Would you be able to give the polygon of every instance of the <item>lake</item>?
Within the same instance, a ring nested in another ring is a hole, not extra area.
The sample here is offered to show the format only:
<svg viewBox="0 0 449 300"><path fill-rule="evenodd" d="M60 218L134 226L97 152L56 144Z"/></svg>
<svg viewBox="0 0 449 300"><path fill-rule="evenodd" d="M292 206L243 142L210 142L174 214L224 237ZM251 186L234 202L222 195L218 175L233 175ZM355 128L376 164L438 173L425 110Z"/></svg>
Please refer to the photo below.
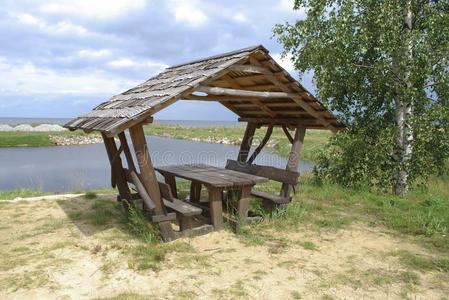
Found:
<svg viewBox="0 0 449 300"><path fill-rule="evenodd" d="M105 149L103 144L43 147L0 148L0 190L24 188L40 189L51 192L68 192L76 190L83 190L106 187L110 187L110 167ZM175 164L202 163L223 167L227 159L236 159L239 147L234 145L228 145L189 141L150 136L146 136L151 153L151 157L154 165L158 166ZM262 151L254 163L285 168L286 164L286 159L268 151ZM313 164L302 161L298 169L302 171L311 171Z"/></svg>

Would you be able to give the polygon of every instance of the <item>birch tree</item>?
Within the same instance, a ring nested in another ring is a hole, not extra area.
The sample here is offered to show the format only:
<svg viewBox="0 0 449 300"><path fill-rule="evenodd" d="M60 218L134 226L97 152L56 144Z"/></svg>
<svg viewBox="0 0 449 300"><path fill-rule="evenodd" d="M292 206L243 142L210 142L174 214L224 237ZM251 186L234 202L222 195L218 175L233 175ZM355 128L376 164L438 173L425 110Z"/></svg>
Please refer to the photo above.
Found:
<svg viewBox="0 0 449 300"><path fill-rule="evenodd" d="M294 9L307 12L305 16L294 23L277 24L274 29L275 35L285 48L285 54L291 54L296 68L301 74L312 70L320 99L339 115L349 126L348 131L333 141L338 150L329 155L321 166L321 171L334 173L335 178L339 177L345 182L369 181L370 185L388 182L392 191L400 196L406 193L411 182L447 168L449 137L448 119L449 111L449 1L411 0L294 0Z"/></svg>

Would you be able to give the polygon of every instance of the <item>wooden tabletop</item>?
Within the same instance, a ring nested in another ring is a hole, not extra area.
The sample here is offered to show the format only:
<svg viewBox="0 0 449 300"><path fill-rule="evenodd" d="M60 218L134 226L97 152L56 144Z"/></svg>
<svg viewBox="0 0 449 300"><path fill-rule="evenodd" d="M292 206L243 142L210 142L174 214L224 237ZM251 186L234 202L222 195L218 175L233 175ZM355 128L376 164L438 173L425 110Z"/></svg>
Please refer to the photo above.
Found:
<svg viewBox="0 0 449 300"><path fill-rule="evenodd" d="M265 182L269 180L266 178L226 169L202 164L190 164L186 165L179 165L156 167L155 169L163 175L165 174L174 176L198 182L207 186L219 187L222 188L239 187L247 185L253 185L260 182Z"/></svg>

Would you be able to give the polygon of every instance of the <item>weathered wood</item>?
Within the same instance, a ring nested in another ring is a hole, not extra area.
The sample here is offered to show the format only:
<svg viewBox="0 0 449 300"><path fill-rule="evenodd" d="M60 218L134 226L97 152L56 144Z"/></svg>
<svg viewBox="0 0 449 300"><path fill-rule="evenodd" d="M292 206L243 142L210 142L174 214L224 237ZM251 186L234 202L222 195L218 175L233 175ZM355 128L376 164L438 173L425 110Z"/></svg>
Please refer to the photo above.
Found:
<svg viewBox="0 0 449 300"><path fill-rule="evenodd" d="M193 202L197 203L200 201L201 191L201 187L202 187L201 183L194 181L192 181L190 187L190 201Z"/></svg>
<svg viewBox="0 0 449 300"><path fill-rule="evenodd" d="M253 187L251 186L246 186L241 189L241 194L240 198L238 202L238 223L239 225L237 229L239 229L246 224L246 221L248 214L249 207L251 199L251 191Z"/></svg>
<svg viewBox="0 0 449 300"><path fill-rule="evenodd" d="M119 156L114 161L114 158L118 152L117 147L113 138L110 138L103 134L102 135L108 157L111 165L111 178L114 177L115 179L120 196L121 199L125 199L129 202L132 202L131 193L127 184L126 177L124 173L122 164L121 160Z"/></svg>
<svg viewBox="0 0 449 300"><path fill-rule="evenodd" d="M248 122L248 123L245 130L244 136L241 143L239 152L237 160L240 162L246 162L252 143L256 128L255 124L251 122Z"/></svg>
<svg viewBox="0 0 449 300"><path fill-rule="evenodd" d="M294 143L294 139L293 138L288 130L287 126L284 123L282 126L282 130L283 130L290 143L292 144Z"/></svg>
<svg viewBox="0 0 449 300"><path fill-rule="evenodd" d="M121 147L123 147L123 151L124 151L128 166L129 170L137 172L129 146L124 132L122 132L118 134L118 136L120 140Z"/></svg>
<svg viewBox="0 0 449 300"><path fill-rule="evenodd" d="M239 118L238 121L241 122L250 122L258 124L269 125L267 124L276 125L301 125L305 126L312 125L319 125L319 121L315 119L293 118L273 118L261 117L259 118L255 117L253 118Z"/></svg>
<svg viewBox="0 0 449 300"><path fill-rule="evenodd" d="M215 87L200 85L194 90L197 92L203 92L211 95L226 96L236 96L245 97L264 98L292 98L298 95L293 93L279 92L267 92L251 91L239 89L234 89Z"/></svg>
<svg viewBox="0 0 449 300"><path fill-rule="evenodd" d="M155 168L162 174L171 174L175 176L200 183L207 187L230 188L234 187L238 188L244 185L250 185L266 181L266 178L248 174L243 174L239 172L201 164L195 164L193 165L162 166Z"/></svg>
<svg viewBox="0 0 449 300"><path fill-rule="evenodd" d="M222 203L222 189L218 188L210 187L208 188L209 198L209 203L211 219L212 225L214 226L215 230L219 230L223 228Z"/></svg>
<svg viewBox="0 0 449 300"><path fill-rule="evenodd" d="M172 201L165 199L163 199L165 206L173 210L177 213L178 213L184 217L190 217L195 216L201 214L202 210L201 209L190 204L186 202L184 202L178 199L173 199Z"/></svg>
<svg viewBox="0 0 449 300"><path fill-rule="evenodd" d="M324 118L312 107L305 101L303 99L304 96L300 96L296 93L292 93L291 89L283 83L273 74L266 73L265 75L269 81L279 86L280 89L287 93L292 95L290 98L300 105L300 106L312 116L316 118L323 126L335 132L338 130L328 121ZM254 56L250 56L251 64L258 66L263 66ZM271 59L268 61L272 61Z"/></svg>
<svg viewBox="0 0 449 300"><path fill-rule="evenodd" d="M154 210L156 206L148 194L145 188L136 172L131 170L132 171L125 170L127 177L129 177L136 188L144 203L146 207L150 210Z"/></svg>
<svg viewBox="0 0 449 300"><path fill-rule="evenodd" d="M230 70L238 72L252 73L259 74L271 74L272 72L266 68L264 67L255 66L251 65L235 65L230 67Z"/></svg>
<svg viewBox="0 0 449 300"><path fill-rule="evenodd" d="M176 213L166 213L168 214L159 215L155 215L151 216L152 222L156 223L168 221L172 221L176 220Z"/></svg>
<svg viewBox="0 0 449 300"><path fill-rule="evenodd" d="M232 170L245 173L263 177L280 182L284 182L290 184L297 184L297 180L299 176L299 172L289 170L285 170L269 166L262 166L253 164L251 165L233 160L227 160L226 168Z"/></svg>
<svg viewBox="0 0 449 300"><path fill-rule="evenodd" d="M263 139L259 145L254 151L250 158L249 158L247 162L248 164L252 164L256 158L268 141L272 134L273 128L272 124L267 127L267 129L266 133Z"/></svg>
<svg viewBox="0 0 449 300"><path fill-rule="evenodd" d="M282 196L275 195L267 192L259 191L252 191L251 194L252 195L254 196L262 199L271 201L272 203L279 204L286 204L290 202L291 202L291 197L287 196L286 197Z"/></svg>
<svg viewBox="0 0 449 300"><path fill-rule="evenodd" d="M154 210L156 215L161 215L166 213L165 208L162 202L161 196L157 179L148 151L148 149L142 125L139 124L129 129L140 171L142 182L149 196L155 204L155 208ZM167 241L175 239L175 235L169 221L160 222L159 226L163 237Z"/></svg>
<svg viewBox="0 0 449 300"><path fill-rule="evenodd" d="M176 198L178 198L177 187L176 183L176 179L175 176L168 174L166 174L164 175L165 183L169 185L171 190L172 195Z"/></svg>
<svg viewBox="0 0 449 300"><path fill-rule="evenodd" d="M293 141L291 150L289 156L288 162L286 168L287 171L292 171L296 172L299 162L304 140L306 130L305 127L298 126L295 131L295 135ZM290 187L296 185L294 184L283 183L281 190L280 195L284 197L288 197L290 193Z"/></svg>
<svg viewBox="0 0 449 300"><path fill-rule="evenodd" d="M272 110L263 103L258 99L253 98L253 103L255 103L262 111L266 113L270 116L272 117L276 117L277 113ZM235 89L242 89L242 88L238 83L233 80L234 79L227 74L222 77L227 80L230 86Z"/></svg>

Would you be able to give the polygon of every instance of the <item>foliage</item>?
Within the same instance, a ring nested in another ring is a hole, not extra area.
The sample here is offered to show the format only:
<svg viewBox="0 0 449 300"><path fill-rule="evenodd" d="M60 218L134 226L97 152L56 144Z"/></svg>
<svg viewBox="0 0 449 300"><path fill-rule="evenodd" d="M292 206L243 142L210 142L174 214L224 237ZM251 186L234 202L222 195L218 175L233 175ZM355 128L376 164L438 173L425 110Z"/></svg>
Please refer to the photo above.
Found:
<svg viewBox="0 0 449 300"><path fill-rule="evenodd" d="M284 47L285 52L292 55L296 69L303 73L314 70L314 78L320 97L349 127L348 132L336 136L319 160L318 174L346 185L386 187L398 169L405 168L410 174L409 180L425 179L431 174L444 172L449 154L449 8L447 1L398 0L388 1L364 0L345 1L311 0L295 0L294 9L304 9L307 16L294 22L275 26L274 32ZM393 156L399 126L397 112L399 103L414 106L407 125L413 133L412 154L406 165ZM413 17L412 30L407 32L404 19L409 7Z"/></svg>

